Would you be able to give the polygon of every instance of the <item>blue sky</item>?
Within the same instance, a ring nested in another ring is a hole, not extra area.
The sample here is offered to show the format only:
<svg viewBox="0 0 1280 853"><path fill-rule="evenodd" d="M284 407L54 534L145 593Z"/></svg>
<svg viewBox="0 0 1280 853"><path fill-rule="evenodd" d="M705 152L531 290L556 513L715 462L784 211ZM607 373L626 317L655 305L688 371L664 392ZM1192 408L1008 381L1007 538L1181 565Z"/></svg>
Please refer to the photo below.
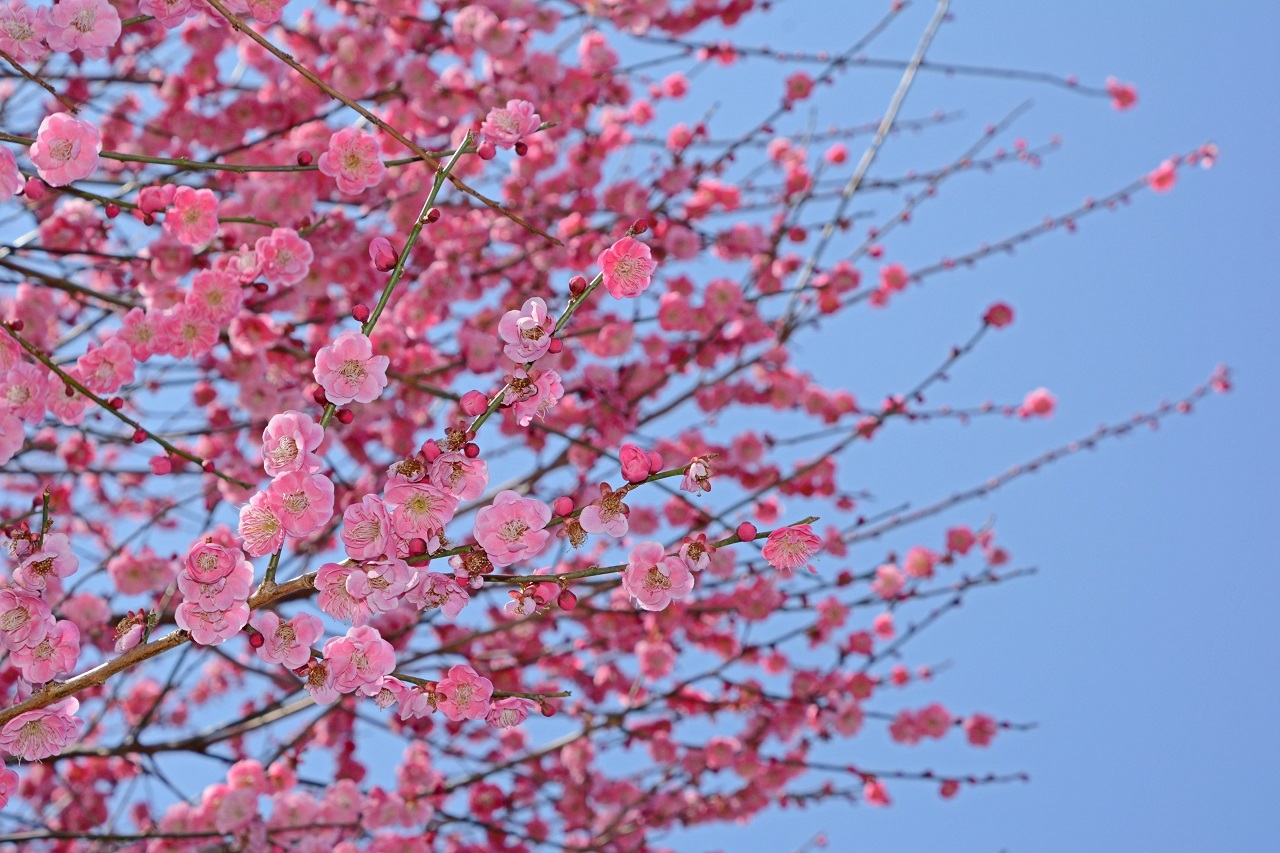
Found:
<svg viewBox="0 0 1280 853"><path fill-rule="evenodd" d="M820 829L838 850L1271 850L1280 827L1271 759L1280 754L1276 725L1277 577L1270 530L1277 530L1276 370L1280 357L1272 325L1280 312L1269 246L1275 246L1277 24L1280 8L1273 4L1112 3L1093 0L1064 4L985 0L957 3L929 58L1073 74L1097 86L1110 74L1139 86L1139 108L1118 114L1105 102L1034 84L924 74L908 98L903 116L962 108L966 119L923 135L891 140L870 176L942 164L1025 98L1035 103L1014 130L1034 145L1060 133L1065 146L1041 167L957 179L887 245L887 257L917 267L1007 235L1124 185L1171 155L1214 139L1223 153L1213 171L1185 170L1169 196L1140 195L1126 210L1088 218L1074 236L1054 234L977 268L934 279L882 311L856 310L805 347L800 362L869 401L911 385L968 335L985 306L998 298L1012 303L1018 319L961 366L935 402L1007 401L1043 384L1059 397L1059 410L1050 422L917 425L888 431L856 458L857 483L889 501L937 499L1107 423L1183 395L1223 362L1235 368L1236 392L1209 399L1194 413L1051 467L951 516L854 553L852 564L871 565L883 548L935 543L947 521L994 522L1017 564L1038 566L1038 576L978 595L914 645L911 661L952 664L932 686L901 696L909 707L938 698L959 714L979 710L1039 724L1031 733L1002 735L986 752L949 741L899 749L871 730L850 743L848 757L879 766L986 772L1027 771L1033 783L969 790L947 803L930 787L897 784L892 809L835 806L774 814L748 827L717 827L679 838L677 849L793 850ZM883 10L838 0L792 0L733 39L782 49L839 49L856 39ZM878 118L898 81L898 72L863 69L815 99L819 126ZM753 122L772 99L778 70L749 62L731 70L736 88L700 83L722 99L712 128L726 135ZM868 55L907 57L933 8L917 2ZM768 86L768 102L724 93L751 91L754 78Z"/></svg>

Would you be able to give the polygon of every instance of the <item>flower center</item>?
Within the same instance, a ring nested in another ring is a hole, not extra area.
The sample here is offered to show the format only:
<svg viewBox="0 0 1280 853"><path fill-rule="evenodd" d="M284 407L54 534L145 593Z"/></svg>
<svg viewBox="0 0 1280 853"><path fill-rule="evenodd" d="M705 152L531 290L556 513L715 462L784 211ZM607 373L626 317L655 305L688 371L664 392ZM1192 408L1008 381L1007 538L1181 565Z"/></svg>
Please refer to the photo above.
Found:
<svg viewBox="0 0 1280 853"><path fill-rule="evenodd" d="M30 570L33 574L40 576L47 576L53 569L54 561L52 557L49 557L32 564L31 563Z"/></svg>
<svg viewBox="0 0 1280 853"><path fill-rule="evenodd" d="M461 684L456 687L454 693L454 703L460 706L466 706L472 701L473 689L471 685Z"/></svg>
<svg viewBox="0 0 1280 853"><path fill-rule="evenodd" d="M281 640L284 645L293 645L296 641L296 631L289 623L282 623L275 632L275 636Z"/></svg>
<svg viewBox="0 0 1280 853"><path fill-rule="evenodd" d="M506 522L499 527L499 534L500 538L509 543L515 543L529 531L529 525L523 521L517 519Z"/></svg>
<svg viewBox="0 0 1280 853"><path fill-rule="evenodd" d="M14 607L0 616L0 628L6 632L13 631L25 626L30 620L30 614L24 607Z"/></svg>
<svg viewBox="0 0 1280 853"><path fill-rule="evenodd" d="M362 382L368 375L367 371L364 365L360 360L350 359L344 362L339 372L348 382L355 383Z"/></svg>
<svg viewBox="0 0 1280 853"><path fill-rule="evenodd" d="M282 503L286 511L294 515L300 515L309 508L310 502L302 491L298 491L285 496Z"/></svg>
<svg viewBox="0 0 1280 853"><path fill-rule="evenodd" d="M0 26L10 38L18 42L25 41L32 38L35 33L34 27L25 19L10 18L0 25Z"/></svg>
<svg viewBox="0 0 1280 853"><path fill-rule="evenodd" d="M92 32L96 24L97 8L85 8L76 13L70 22L72 27L82 34L86 34Z"/></svg>
<svg viewBox="0 0 1280 853"><path fill-rule="evenodd" d="M269 454L273 463L279 467L292 462L298 458L298 447L296 441L290 436L283 436Z"/></svg>
<svg viewBox="0 0 1280 853"><path fill-rule="evenodd" d="M672 586L669 576L663 573L658 566L653 566L649 568L644 581L646 588L651 590L660 589L668 589Z"/></svg>

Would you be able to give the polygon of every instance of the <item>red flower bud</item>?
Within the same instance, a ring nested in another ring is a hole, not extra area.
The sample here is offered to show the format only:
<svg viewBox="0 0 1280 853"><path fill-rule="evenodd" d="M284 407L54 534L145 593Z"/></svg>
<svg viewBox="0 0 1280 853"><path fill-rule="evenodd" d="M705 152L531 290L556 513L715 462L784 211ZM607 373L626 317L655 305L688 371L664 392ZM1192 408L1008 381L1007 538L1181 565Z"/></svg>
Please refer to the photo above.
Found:
<svg viewBox="0 0 1280 853"><path fill-rule="evenodd" d="M570 497L562 496L555 499L552 504L554 512L559 516L567 516L574 511L574 502Z"/></svg>
<svg viewBox="0 0 1280 853"><path fill-rule="evenodd" d="M460 403L461 408L464 414L474 417L479 415L484 412L488 405L488 401L484 394L477 390L472 390L465 393L462 397Z"/></svg>
<svg viewBox="0 0 1280 853"><path fill-rule="evenodd" d="M357 322L364 323L367 321L370 315L370 311L368 307L362 303L354 305L351 311L352 316Z"/></svg>
<svg viewBox="0 0 1280 853"><path fill-rule="evenodd" d="M469 458L474 459L478 457L480 453L478 445L473 442L468 442L464 447L464 454Z"/></svg>
<svg viewBox="0 0 1280 853"><path fill-rule="evenodd" d="M313 161L313 155L308 151L303 150L297 154L296 161L299 166L309 166Z"/></svg>
<svg viewBox="0 0 1280 853"><path fill-rule="evenodd" d="M352 423L354 419L354 412L350 409L344 408L337 411L336 416L340 423L344 425L348 425Z"/></svg>
<svg viewBox="0 0 1280 853"><path fill-rule="evenodd" d="M568 589L562 590L557 598L557 604L559 608L565 611L571 611L576 608L577 600L577 596Z"/></svg>
<svg viewBox="0 0 1280 853"><path fill-rule="evenodd" d="M737 526L735 532L739 539L745 542L754 540L756 538L758 531L755 525L749 522L743 522Z"/></svg>

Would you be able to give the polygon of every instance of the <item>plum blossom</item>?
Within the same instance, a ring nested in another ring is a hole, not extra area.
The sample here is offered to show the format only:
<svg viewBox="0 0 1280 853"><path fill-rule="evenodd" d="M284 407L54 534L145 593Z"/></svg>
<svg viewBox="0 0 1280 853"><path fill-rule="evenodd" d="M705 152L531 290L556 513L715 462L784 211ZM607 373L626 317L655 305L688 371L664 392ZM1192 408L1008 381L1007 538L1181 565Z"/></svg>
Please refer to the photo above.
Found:
<svg viewBox="0 0 1280 853"><path fill-rule="evenodd" d="M49 28L48 10L42 7L31 8L22 0L13 0L6 6L0 5L0 50L18 59L38 59L44 56L47 50L42 40Z"/></svg>
<svg viewBox="0 0 1280 853"><path fill-rule="evenodd" d="M705 533L699 533L695 536L686 536L683 541L678 551L678 556L691 571L701 571L709 566L711 555L717 551L716 547L709 543Z"/></svg>
<svg viewBox="0 0 1280 853"><path fill-rule="evenodd" d="M1154 192L1161 193L1170 191L1176 183L1176 160L1167 159L1148 175L1146 180L1148 185Z"/></svg>
<svg viewBox="0 0 1280 853"><path fill-rule="evenodd" d="M0 588L0 640L7 649L14 651L24 647L35 646L45 639L54 622L49 606L44 600L25 590L9 588Z"/></svg>
<svg viewBox="0 0 1280 853"><path fill-rule="evenodd" d="M0 768L0 809L3 809L9 802L13 794L18 790L19 778L16 772L7 768Z"/></svg>
<svg viewBox="0 0 1280 853"><path fill-rule="evenodd" d="M386 237L379 236L372 239L369 246L369 253L371 262L378 271L385 272L392 270L395 266L398 259L398 255L390 242Z"/></svg>
<svg viewBox="0 0 1280 853"><path fill-rule="evenodd" d="M444 616L449 619L455 619L470 600L470 596L466 589L451 576L439 573L419 573L413 586L407 591L405 598L420 610L439 608Z"/></svg>
<svg viewBox="0 0 1280 853"><path fill-rule="evenodd" d="M489 111L481 126L481 132L485 140L500 148L510 149L524 138L535 133L541 125L541 118L536 112L533 104L524 100L513 99L507 101L505 108L495 108Z"/></svg>
<svg viewBox="0 0 1280 853"><path fill-rule="evenodd" d="M322 347L316 356L313 376L323 389L329 401L336 405L345 405L352 402L369 403L379 398L387 384L386 371L390 361L387 356L375 356L369 338L357 331L348 330L339 335L332 344Z"/></svg>
<svg viewBox="0 0 1280 853"><path fill-rule="evenodd" d="M541 553L551 534L545 529L551 518L551 508L537 499L522 497L515 491L505 490L498 493L492 504L477 511L474 532L477 542L495 566L505 567Z"/></svg>
<svg viewBox="0 0 1280 853"><path fill-rule="evenodd" d="M1123 83L1113 76L1106 78L1105 87L1112 100L1112 105L1115 110L1120 111L1131 109L1136 105L1138 98L1136 88L1131 84Z"/></svg>
<svg viewBox="0 0 1280 853"><path fill-rule="evenodd" d="M440 680L436 685L437 707L448 719L455 721L485 718L488 712L493 691L493 686L490 680L479 675L469 666L462 664L450 667L445 678Z"/></svg>
<svg viewBox="0 0 1280 853"><path fill-rule="evenodd" d="M43 593L51 579L58 579L66 577L75 572L79 565L79 559L71 552L68 537L63 534L50 534L46 536L41 550L28 556L15 571L13 578L16 584L37 594Z"/></svg>
<svg viewBox="0 0 1280 853"><path fill-rule="evenodd" d="M932 577L938 558L936 554L928 549L918 546L914 546L908 550L902 562L902 568L906 574L912 577L928 579Z"/></svg>
<svg viewBox="0 0 1280 853"><path fill-rule="evenodd" d="M665 609L672 601L682 599L690 593L694 586L694 577L680 557L665 557L663 546L659 542L645 541L635 546L629 554L627 566L622 575L622 588L643 610L658 611Z"/></svg>
<svg viewBox="0 0 1280 853"><path fill-rule="evenodd" d="M629 507L622 502L628 487L615 491L606 483L599 484L600 497L588 504L582 511L578 520L584 532L591 534L605 534L615 538L620 538L626 535L629 529L628 515Z"/></svg>
<svg viewBox="0 0 1280 853"><path fill-rule="evenodd" d="M680 489L695 494L711 490L711 478L714 472L704 458L694 456L686 468L681 482Z"/></svg>
<svg viewBox="0 0 1280 853"><path fill-rule="evenodd" d="M78 699L71 697L54 704L17 715L0 728L0 750L25 761L38 761L57 755L70 743L78 738L83 721L74 716L79 706Z"/></svg>
<svg viewBox="0 0 1280 853"><path fill-rule="evenodd" d="M6 405L11 413L30 425L39 424L45 413L49 387L48 377L45 371L28 362L20 362L0 378L0 405Z"/></svg>
<svg viewBox="0 0 1280 853"><path fill-rule="evenodd" d="M489 484L488 465L483 459L467 457L464 453L457 451L444 452L431 462L428 475L431 483L452 494L461 501L470 501L479 498Z"/></svg>
<svg viewBox="0 0 1280 853"><path fill-rule="evenodd" d="M344 512L340 536L348 556L356 560L369 560L383 555L391 551L391 522L383 500L375 495L365 495L360 502L349 505Z"/></svg>
<svg viewBox="0 0 1280 853"><path fill-rule="evenodd" d="M620 239L599 255L597 262L602 272L604 286L614 298L636 298L650 286L656 265L652 258L652 253L648 245L628 236Z"/></svg>
<svg viewBox="0 0 1280 853"><path fill-rule="evenodd" d="M259 491L251 497L249 501L240 511L237 531L242 541L245 552L252 557L260 557L275 551L284 543L285 531L281 519L273 505L271 495L266 491Z"/></svg>
<svg viewBox="0 0 1280 853"><path fill-rule="evenodd" d="M619 450L622 477L628 482L633 484L640 483L647 479L650 474L650 461L648 455L639 447L632 443L624 443Z"/></svg>
<svg viewBox="0 0 1280 853"><path fill-rule="evenodd" d="M0 145L0 201L6 201L12 198L23 186L25 182L23 177L19 170L15 157L11 149ZM0 16L0 26L3 26L3 18ZM0 15L4 14L0 6Z"/></svg>
<svg viewBox="0 0 1280 853"><path fill-rule="evenodd" d="M218 198L211 189L197 189L187 186L181 186L175 191L172 209L166 214L163 225L165 230L181 243L188 246L197 247L207 244L218 234Z"/></svg>
<svg viewBox="0 0 1280 853"><path fill-rule="evenodd" d="M7 410L0 410L0 465L5 464L14 457L23 446L25 438L25 429L22 421Z"/></svg>
<svg viewBox="0 0 1280 853"><path fill-rule="evenodd" d="M312 699L319 705L333 705L342 696L335 683L332 670L324 661L312 661L309 665L304 684Z"/></svg>
<svg viewBox="0 0 1280 853"><path fill-rule="evenodd" d="M317 161L318 168L321 173L336 179L337 186L343 193L358 194L368 187L375 186L383 179L386 169L379 155L377 142L371 134L347 127L330 136L327 152L321 154Z"/></svg>
<svg viewBox="0 0 1280 853"><path fill-rule="evenodd" d="M118 336L111 336L99 346L90 345L87 350L77 361L85 387L94 393L102 396L114 394L121 387L134 381L136 363L128 343Z"/></svg>
<svg viewBox="0 0 1280 853"><path fill-rule="evenodd" d="M512 409L520 425L527 427L535 417L544 421L547 413L555 406L563 396L564 390L559 374L552 370L535 371L528 373L522 368L515 371L509 384L516 397L512 405Z"/></svg>
<svg viewBox="0 0 1280 853"><path fill-rule="evenodd" d="M1037 416L1047 418L1052 415L1056 406L1056 401L1053 395L1045 388L1039 388L1028 393L1018 409L1019 416L1025 419Z"/></svg>
<svg viewBox="0 0 1280 853"><path fill-rule="evenodd" d="M419 538L428 539L440 533L457 509L459 502L455 496L429 483L399 483L388 488L385 493L385 502L390 508L391 525L396 534L405 539Z"/></svg>
<svg viewBox="0 0 1280 853"><path fill-rule="evenodd" d="M320 463L315 454L324 438L324 429L308 415L294 410L289 410L272 417L263 433L263 465L267 474L273 477L291 472L313 473L319 469Z"/></svg>
<svg viewBox="0 0 1280 853"><path fill-rule="evenodd" d="M189 570L178 575L178 587L186 601L195 603L203 610L210 612L217 612L229 610L239 601L247 601L252 583L252 567L245 561L240 561L234 570L226 576L211 580L197 580Z"/></svg>
<svg viewBox="0 0 1280 853"><path fill-rule="evenodd" d="M35 141L29 150L29 155L40 177L51 186L60 187L85 178L92 174L97 167L102 146L100 134L96 127L89 122L74 118L64 113L55 113L46 117L40 124Z"/></svg>
<svg viewBox="0 0 1280 853"><path fill-rule="evenodd" d="M41 642L33 646L27 646L13 651L12 661L20 668L25 679L34 684L44 684L60 674L69 673L74 669L80 653L80 632L75 623L68 620L60 620L55 622Z"/></svg>
<svg viewBox="0 0 1280 853"><path fill-rule="evenodd" d="M209 539L196 543L189 551L184 564L185 572L197 583L211 583L227 577L237 570L252 572L252 568L238 551L226 547Z"/></svg>
<svg viewBox="0 0 1280 853"><path fill-rule="evenodd" d="M355 600L362 601L371 613L384 613L394 609L414 577L412 569L402 560L396 557L361 563L356 570L347 575L346 584L347 591Z"/></svg>
<svg viewBox="0 0 1280 853"><path fill-rule="evenodd" d="M998 730L998 724L995 719L985 714L975 713L963 721L963 726L969 743L976 746L988 747Z"/></svg>
<svg viewBox="0 0 1280 853"><path fill-rule="evenodd" d="M334 686L342 693L360 692L368 696L376 695L381 686L380 682L383 677L389 675L395 667L395 654L392 645L384 640L376 629L368 626L356 626L349 629L345 636L328 639L324 647L324 660L332 676Z"/></svg>
<svg viewBox="0 0 1280 853"><path fill-rule="evenodd" d="M322 475L293 471L281 475L273 480L267 490L270 506L287 534L294 537L306 536L321 528L333 516L334 490L332 480Z"/></svg>
<svg viewBox="0 0 1280 853"><path fill-rule="evenodd" d="M521 309L507 311L498 323L498 334L505 343L504 352L508 357L519 364L536 361L550 350L556 320L549 315L546 303L540 296L527 299Z"/></svg>
<svg viewBox="0 0 1280 853"><path fill-rule="evenodd" d="M821 547L821 540L807 523L779 528L770 534L762 550L766 561L785 576L790 576L793 570L806 564ZM811 572L817 572L813 567L809 566Z"/></svg>
<svg viewBox="0 0 1280 853"><path fill-rule="evenodd" d="M227 610L211 612L201 609L199 602L185 601L176 609L175 620L179 628L189 632L194 642L201 645L216 645L226 641L241 631L248 622L250 611L247 601L238 601Z"/></svg>
<svg viewBox="0 0 1280 853"><path fill-rule="evenodd" d="M321 610L337 619L351 622L356 625L366 624L373 615L373 611L363 599L358 599L349 592L348 581L351 576L361 571L357 566L334 563L325 563L317 572L314 583L318 594L318 604Z"/></svg>
<svg viewBox="0 0 1280 853"><path fill-rule="evenodd" d="M309 243L300 236L295 230L286 228L274 228L269 236L259 237L255 244L256 260L261 267L261 274L268 283L277 285L290 286L297 284L307 275L314 257L314 252Z"/></svg>
<svg viewBox="0 0 1280 853"><path fill-rule="evenodd" d="M46 38L52 50L67 53L80 49L90 59L102 59L106 57L107 49L117 42L121 34L121 20L117 11L107 0L60 0L49 12L49 27Z"/></svg>
<svg viewBox="0 0 1280 853"><path fill-rule="evenodd" d="M871 584L872 590L878 595L887 600L891 600L897 597L905 585L905 577L899 568L893 564L884 564L877 568L875 578Z"/></svg>
<svg viewBox="0 0 1280 853"><path fill-rule="evenodd" d="M263 644L255 649L258 657L266 663L287 666L293 670L306 664L311 659L311 647L324 633L323 624L320 619L306 612L300 613L285 622L273 611L259 610L250 621L250 625L264 637Z"/></svg>
<svg viewBox="0 0 1280 853"><path fill-rule="evenodd" d="M486 721L492 726L498 728L509 728L517 726L526 721L530 713L535 706L533 702L525 697L512 696L499 699L492 702L486 716Z"/></svg>

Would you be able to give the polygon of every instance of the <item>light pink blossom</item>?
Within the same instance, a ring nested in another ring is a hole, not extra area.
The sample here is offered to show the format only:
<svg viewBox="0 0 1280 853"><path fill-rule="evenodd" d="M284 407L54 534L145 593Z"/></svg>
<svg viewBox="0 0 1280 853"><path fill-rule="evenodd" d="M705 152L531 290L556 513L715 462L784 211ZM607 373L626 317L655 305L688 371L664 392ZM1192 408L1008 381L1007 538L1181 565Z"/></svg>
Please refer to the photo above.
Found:
<svg viewBox="0 0 1280 853"><path fill-rule="evenodd" d="M335 684L332 669L323 661L312 661L305 677L305 686L313 700L320 705L331 705L337 702L341 695Z"/></svg>
<svg viewBox="0 0 1280 853"><path fill-rule="evenodd" d="M509 358L521 365L535 361L547 353L551 346L556 319L549 315L545 301L539 297L527 299L521 309L507 311L498 323L498 334L505 343L504 352Z"/></svg>
<svg viewBox="0 0 1280 853"><path fill-rule="evenodd" d="M190 571L179 574L177 582L185 601L195 603L199 608L208 612L217 612L230 610L239 602L247 601L252 583L253 572L251 564L241 559L233 570L225 576L210 580L197 580Z"/></svg>
<svg viewBox="0 0 1280 853"><path fill-rule="evenodd" d="M785 576L790 576L793 570L808 563L811 558L821 548L821 540L812 530L808 523L780 528L770 534L762 550L766 561ZM817 571L809 565L810 571Z"/></svg>
<svg viewBox="0 0 1280 853"><path fill-rule="evenodd" d="M622 575L622 588L643 610L660 611L669 606L672 601L682 599L690 593L694 586L694 577L682 560L677 557L665 557L663 546L659 542L645 541L635 546L629 554L627 566Z"/></svg>
<svg viewBox="0 0 1280 853"><path fill-rule="evenodd" d="M300 236L295 230L286 228L274 228L269 236L259 237L255 244L256 260L261 267L261 274L268 283L285 286L295 285L307 276L315 255L309 243Z"/></svg>
<svg viewBox="0 0 1280 853"><path fill-rule="evenodd" d="M599 483L600 496L583 509L578 519L583 530L590 534L605 534L617 539L626 535L629 529L628 513L629 509L623 502L626 492L622 490L615 491L606 483Z"/></svg>
<svg viewBox="0 0 1280 853"><path fill-rule="evenodd" d="M211 189L197 189L187 186L181 186L175 192L172 209L166 214L163 225L164 229L182 244L193 247L203 246L211 241L217 234L219 229L217 197Z"/></svg>
<svg viewBox="0 0 1280 853"><path fill-rule="evenodd" d="M286 666L293 669L303 666L311 659L311 647L324 633L323 624L320 619L308 613L299 613L286 622L272 611L261 610L256 612L250 621L251 626L263 635L263 644L256 648L257 656L266 663Z"/></svg>
<svg viewBox="0 0 1280 853"><path fill-rule="evenodd" d="M0 465L7 463L21 450L25 439L25 428L22 421L7 410L2 410L0 414Z"/></svg>
<svg viewBox="0 0 1280 853"><path fill-rule="evenodd" d="M48 374L44 369L28 362L19 362L0 378L0 406L7 406L10 413L22 419L25 423L33 425L39 423L44 417L49 389Z"/></svg>
<svg viewBox="0 0 1280 853"><path fill-rule="evenodd" d="M135 378L135 359L128 343L117 335L108 338L98 346L90 345L87 350L77 361L85 388L100 396L110 396L123 386L133 382Z"/></svg>
<svg viewBox="0 0 1280 853"><path fill-rule="evenodd" d="M54 704L17 715L0 728L0 750L25 761L38 761L57 755L70 743L77 739L84 721L74 716L79 706L78 699L71 697Z"/></svg>
<svg viewBox="0 0 1280 853"><path fill-rule="evenodd" d="M316 356L313 376L322 387L329 401L337 405L345 405L352 402L369 403L379 398L387 384L386 371L390 361L387 356L374 356L370 339L358 331L349 330L339 335L332 344L322 347Z"/></svg>
<svg viewBox="0 0 1280 853"><path fill-rule="evenodd" d="M327 151L318 158L317 165L320 172L336 179L337 186L343 193L356 194L381 182L385 174L385 167L380 157L376 140L371 134L348 127L340 130L330 137Z"/></svg>
<svg viewBox="0 0 1280 853"><path fill-rule="evenodd" d="M1169 159L1163 162L1147 176L1147 183L1154 192L1163 193L1172 190L1176 182L1176 161Z"/></svg>
<svg viewBox="0 0 1280 853"><path fill-rule="evenodd" d="M894 564L883 564L876 569L875 578L870 585L872 590L878 595L887 600L891 600L897 597L905 585L905 577L899 568Z"/></svg>
<svg viewBox="0 0 1280 853"><path fill-rule="evenodd" d="M438 709L449 719L455 721L484 718L488 712L493 689L491 681L479 675L468 665L456 665L450 668L445 678L438 681L436 689Z"/></svg>
<svg viewBox="0 0 1280 853"><path fill-rule="evenodd" d="M55 622L41 642L33 646L28 646L15 650L12 655L13 662L20 668L25 679L34 684L44 684L60 674L70 673L75 667L80 651L80 633L76 624L68 620L60 620Z"/></svg>
<svg viewBox="0 0 1280 853"><path fill-rule="evenodd" d="M0 201L8 201L23 187L25 180L20 172L12 150L4 146L0 146ZM3 27L3 7L0 7L0 27ZM0 41L4 40L0 35Z"/></svg>
<svg viewBox="0 0 1280 853"><path fill-rule="evenodd" d="M486 722L496 728L510 728L521 724L526 721L530 713L535 706L532 701L524 697L513 696L503 698L493 701L486 715Z"/></svg>
<svg viewBox="0 0 1280 853"><path fill-rule="evenodd" d="M102 146L100 134L96 127L89 122L74 118L64 113L56 113L48 116L42 121L37 132L36 141L29 150L29 155L40 177L51 186L60 187L85 178L92 174L97 167Z"/></svg>
<svg viewBox="0 0 1280 853"><path fill-rule="evenodd" d="M332 480L322 475L296 471L283 474L273 480L267 490L271 509L279 519L288 536L299 537L306 536L316 531L329 521L333 514L334 492Z"/></svg>
<svg viewBox="0 0 1280 853"><path fill-rule="evenodd" d="M540 420L545 420L546 414L563 398L564 390L559 374L552 370L533 371L531 375L521 368L514 372L515 379L511 383L513 390L517 395L512 408L520 425L527 427L535 417Z"/></svg>
<svg viewBox="0 0 1280 853"><path fill-rule="evenodd" d="M7 806L13 794L18 790L19 778L16 772L6 767L0 767L0 810Z"/></svg>
<svg viewBox="0 0 1280 853"><path fill-rule="evenodd" d="M61 533L50 533L45 536L41 550L28 556L15 571L13 578L15 583L37 594L45 590L51 578L56 579L67 577L76 571L79 565L79 559L72 553L68 537Z"/></svg>
<svg viewBox="0 0 1280 853"><path fill-rule="evenodd" d="M614 298L636 298L650 286L656 266L649 245L630 237L623 237L599 255L597 262L603 274L603 284Z"/></svg>
<svg viewBox="0 0 1280 853"><path fill-rule="evenodd" d="M551 518L551 508L544 503L535 499L523 497L514 491L505 490L498 493L492 504L477 511L474 532L476 540L495 566L505 567L540 554L551 534L545 529Z"/></svg>
<svg viewBox="0 0 1280 853"><path fill-rule="evenodd" d="M479 458L470 458L460 451L450 451L440 454L430 465L428 477L431 483L455 496L461 501L469 501L477 499L483 493L489 482L488 466L484 460Z"/></svg>
<svg viewBox="0 0 1280 853"><path fill-rule="evenodd" d="M252 568L237 549L228 548L210 539L192 545L185 560L185 572L193 580L199 583L211 583L227 577L237 570L252 572Z"/></svg>
<svg viewBox="0 0 1280 853"><path fill-rule="evenodd" d="M455 619L470 600L469 592L451 576L439 573L419 573L413 586L407 591L405 598L420 610L439 608L444 616L449 619Z"/></svg>
<svg viewBox="0 0 1280 853"><path fill-rule="evenodd" d="M41 7L32 8L21 0L13 0L6 6L0 6L0 50L20 60L27 59L33 60L42 58L47 50L42 40L49 30L48 9Z"/></svg>
<svg viewBox="0 0 1280 853"><path fill-rule="evenodd" d="M481 132L485 140L500 148L509 149L525 137L534 134L541 126L541 118L536 112L533 104L524 100L513 99L507 101L505 108L495 108L489 111L481 126Z"/></svg>
<svg viewBox="0 0 1280 853"><path fill-rule="evenodd" d="M1039 388L1028 393L1018 409L1019 416L1023 418L1038 417L1048 418L1052 415L1056 406L1056 399L1046 388Z"/></svg>
<svg viewBox="0 0 1280 853"><path fill-rule="evenodd" d="M320 466L319 460L314 454L324 439L324 429L308 415L294 410L289 410L272 417L263 433L263 465L267 474L273 477L290 472L314 473Z"/></svg>
<svg viewBox="0 0 1280 853"><path fill-rule="evenodd" d="M391 509L391 524L396 534L403 539L421 538L428 539L440 533L457 509L459 502L455 496L427 482L398 483L386 489L385 502Z"/></svg>
<svg viewBox="0 0 1280 853"><path fill-rule="evenodd" d="M184 601L175 611L175 621L180 628L189 632L194 642L201 645L216 645L226 641L241 631L248 622L250 611L247 601L239 601L226 611L210 612L202 609L198 602Z"/></svg>
<svg viewBox="0 0 1280 853"><path fill-rule="evenodd" d="M360 502L349 505L344 512L340 536L348 556L356 560L368 560L387 554L391 549L391 522L382 499L375 495L365 495Z"/></svg>
<svg viewBox="0 0 1280 853"><path fill-rule="evenodd" d="M324 645L324 660L332 674L334 685L341 693L349 693L359 691L365 695L375 695L381 679L390 674L395 667L395 655L393 647L383 639L377 630L368 626L356 626L349 629L345 636L332 638Z"/></svg>
<svg viewBox="0 0 1280 853"><path fill-rule="evenodd" d="M44 600L25 590L10 588L0 588L0 642L11 651L39 644L47 635L54 623L49 606Z"/></svg>
<svg viewBox="0 0 1280 853"><path fill-rule="evenodd" d="M102 59L106 57L108 48L117 42L121 34L121 20L117 11L107 0L60 0L49 12L49 28L46 38L52 50L67 53L80 49L90 59Z"/></svg>
<svg viewBox="0 0 1280 853"><path fill-rule="evenodd" d="M237 531L242 541L245 552L252 557L260 557L273 552L281 547L285 538L284 526L273 504L271 495L266 491L259 491L252 496L249 501L240 511Z"/></svg>
<svg viewBox="0 0 1280 853"><path fill-rule="evenodd" d="M711 478L714 473L704 458L694 457L686 468L681 482L680 489L695 494L711 490Z"/></svg>

